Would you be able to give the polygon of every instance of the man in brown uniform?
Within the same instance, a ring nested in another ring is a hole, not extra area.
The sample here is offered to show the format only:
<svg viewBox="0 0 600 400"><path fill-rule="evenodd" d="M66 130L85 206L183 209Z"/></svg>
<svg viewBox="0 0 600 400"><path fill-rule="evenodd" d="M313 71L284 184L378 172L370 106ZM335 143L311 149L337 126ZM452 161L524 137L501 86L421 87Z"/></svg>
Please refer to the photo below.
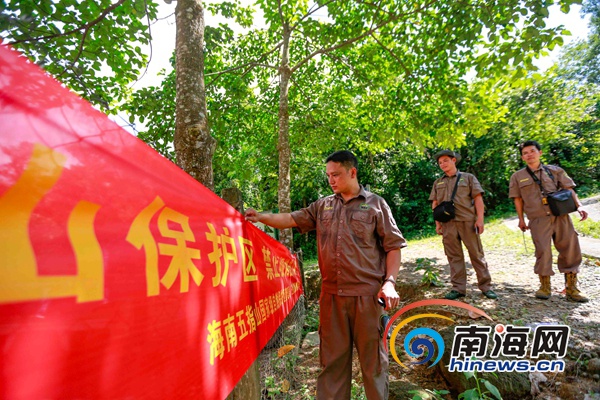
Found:
<svg viewBox="0 0 600 400"><path fill-rule="evenodd" d="M482 196L484 192L476 177L472 174L458 171L456 165L460 160L460 156L450 150L442 150L434 156L445 175L435 181L429 198L432 202L432 208L437 207L441 202L450 200L459 172L460 176L454 200L455 217L447 222L436 221L436 232L443 237L444 250L450 266L452 289L444 298L454 300L465 296L467 279L465 260L461 242L467 247L470 259L477 276L478 286L484 296L495 300L497 296L491 288L491 278L479 235L484 232L484 205Z"/></svg>
<svg viewBox="0 0 600 400"><path fill-rule="evenodd" d="M577 288L577 275L582 259L578 238L569 215L554 216L551 212L541 188L529 171L536 176L547 194L562 189L569 189L572 193L582 221L587 219L588 214L583 208L573 188L575 184L562 168L551 165L542 165L540 159L542 152L539 143L532 141L526 141L519 146L521 156L527 167L515 172L511 177L509 187L509 197L513 198L519 221L519 228L523 231L529 229L535 246L536 261L533 272L539 275L541 286L534 296L541 299L549 299L551 295L551 286L550 277L553 275L551 241L554 240L554 245L559 253L557 265L560 272L565 274L566 290L567 299L579 302L589 301ZM527 216L529 224L524 221L524 212Z"/></svg>
<svg viewBox="0 0 600 400"><path fill-rule="evenodd" d="M320 301L320 360L322 369L317 381L317 399L351 399L352 351L354 342L358 352L366 395L368 399L388 399L388 356L380 335L379 324L382 308L378 303L379 297L385 300L386 310L399 306L399 295L394 288L401 261L400 249L407 245L395 222L388 205L382 198L365 190L357 181L357 158L350 151L337 151L326 159L326 173L334 195L319 199L305 208L291 213L281 214L260 214L250 208L246 213L246 219L253 222L260 222L279 229L297 227L302 233L316 229L317 233L319 265L323 280Z"/></svg>

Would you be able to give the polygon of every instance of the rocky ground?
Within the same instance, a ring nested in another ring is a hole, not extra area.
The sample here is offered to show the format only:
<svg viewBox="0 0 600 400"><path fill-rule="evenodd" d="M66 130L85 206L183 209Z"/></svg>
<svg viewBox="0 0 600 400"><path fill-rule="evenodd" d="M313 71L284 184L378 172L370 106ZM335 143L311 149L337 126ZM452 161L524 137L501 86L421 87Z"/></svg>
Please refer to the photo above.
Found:
<svg viewBox="0 0 600 400"><path fill-rule="evenodd" d="M546 399L600 399L600 260L593 258L585 258L579 276L580 288L591 300L585 304L568 302L564 295L564 277L555 269L556 274L552 279L553 296L548 300L538 300L533 295L539 286L538 278L533 272L534 257L533 245L528 237L523 238L522 234L510 228L501 221L487 225L482 240L498 299L492 300L483 297L477 287L473 268L468 264L468 295L461 300L485 311L494 321L470 318L466 311L445 309L446 315L455 319L455 325L485 324L493 326L497 324L534 327L540 324L565 324L571 327L568 351L565 358L567 363L566 372L529 376L525 375L525 388L500 387L503 398L534 398L531 394L531 382L545 378L547 382L539 383L539 392L535 398ZM404 305L423 299L442 298L449 289L449 269L443 250L440 236L410 243L403 253L403 267L397 282ZM466 389L476 386L473 379L461 385L442 375L439 367L429 368L422 366L405 369L392 360L390 364L391 399L412 399L417 389L423 398L446 389L451 392L436 398L454 399ZM315 334L309 334L300 348L291 388L280 394L283 398L304 399L313 398L315 391L315 381L319 370L318 348L314 340ZM441 286L422 285L424 270L417 268L427 266L439 276ZM353 399L363 399L359 364L355 358ZM314 313L319 306L312 301L309 287L309 309ZM445 329L440 323L433 321L428 326L437 329ZM499 374L499 381L508 380L508 375Z"/></svg>

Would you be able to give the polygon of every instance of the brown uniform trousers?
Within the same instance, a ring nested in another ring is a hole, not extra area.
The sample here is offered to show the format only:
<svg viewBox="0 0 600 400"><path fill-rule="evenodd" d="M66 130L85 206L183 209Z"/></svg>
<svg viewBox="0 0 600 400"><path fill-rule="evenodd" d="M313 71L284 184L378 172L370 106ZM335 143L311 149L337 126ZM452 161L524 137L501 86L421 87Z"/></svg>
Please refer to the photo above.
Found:
<svg viewBox="0 0 600 400"><path fill-rule="evenodd" d="M554 275L552 267L552 255L551 244L552 240L559 254L557 264L560 273L578 273L582 258L579 242L571 218L567 215L557 217L553 216L539 217L529 221L529 226L535 247L535 252L536 260L534 268L535 273L542 276L550 276Z"/></svg>
<svg viewBox="0 0 600 400"><path fill-rule="evenodd" d="M366 396L368 400L381 399L387 399L389 390L388 377L388 371L389 361L387 352L380 337L379 324L379 317L382 313L382 308L377 302L377 296L339 296L322 292L320 300L320 359L322 370L317 379L317 400L324 400L351 399L352 350L348 351L355 344L358 353Z"/></svg>
<svg viewBox="0 0 600 400"><path fill-rule="evenodd" d="M484 254L480 238L475 232L474 227L474 221L458 221L452 220L442 224L443 230L443 243L445 252L450 266L451 278L451 282L454 290L464 294L466 293L466 268L463 250L461 242L464 243L468 251L470 260L476 273L479 288L483 293L491 289L491 277L487 263Z"/></svg>

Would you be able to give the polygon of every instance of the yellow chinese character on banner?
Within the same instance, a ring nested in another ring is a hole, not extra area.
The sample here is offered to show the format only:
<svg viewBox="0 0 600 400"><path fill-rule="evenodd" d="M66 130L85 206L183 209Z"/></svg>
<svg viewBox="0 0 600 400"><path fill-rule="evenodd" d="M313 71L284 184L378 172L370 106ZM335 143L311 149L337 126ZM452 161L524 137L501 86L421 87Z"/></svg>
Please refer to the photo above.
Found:
<svg viewBox="0 0 600 400"><path fill-rule="evenodd" d="M254 263L253 258L254 251L252 247L253 245L251 241L240 236L238 238L242 252L243 272L243 278L244 282L258 281L257 269Z"/></svg>
<svg viewBox="0 0 600 400"><path fill-rule="evenodd" d="M270 296L265 299L268 309L268 315L270 316L274 314L275 310L274 305L273 307L272 297Z"/></svg>
<svg viewBox="0 0 600 400"><path fill-rule="evenodd" d="M158 295L160 290L159 279L161 284L168 289L172 287L177 277L180 277L180 293L189 292L189 277L191 276L196 285L200 286L204 276L198 269L193 261L201 258L200 249L188 247L187 242L195 243L195 237L189 225L189 217L165 206L161 198L157 196L150 205L140 212L133 222L128 233L126 240L138 249L144 248L146 259L146 270L147 292L148 296ZM159 231L163 238L174 239L176 244L166 243L157 243L150 229L151 222L155 214L159 212L158 221ZM171 257L170 265L161 279L158 269L158 254ZM177 229L170 228L174 225L177 225Z"/></svg>
<svg viewBox="0 0 600 400"><path fill-rule="evenodd" d="M279 262L281 261L279 257L273 256L272 259L274 275L275 278L279 278L280 277L279 272Z"/></svg>
<svg viewBox="0 0 600 400"><path fill-rule="evenodd" d="M254 314L257 327L258 325L259 327L262 323L264 318L262 312L260 308L260 304L259 302L254 304Z"/></svg>
<svg viewBox="0 0 600 400"><path fill-rule="evenodd" d="M261 299L259 300L261 319L261 323L265 321L267 318L268 317L266 309L265 299Z"/></svg>
<svg viewBox="0 0 600 400"><path fill-rule="evenodd" d="M281 264L280 262L281 273L280 273L282 277L286 277L290 276L290 261L288 260L282 260Z"/></svg>
<svg viewBox="0 0 600 400"><path fill-rule="evenodd" d="M213 320L214 321L207 326L208 331L207 340L210 344L210 364L213 365L216 358L222 359L224 355L225 348L224 347L224 341L221 329L221 322Z"/></svg>
<svg viewBox="0 0 600 400"><path fill-rule="evenodd" d="M246 319L247 317L250 333L254 333L256 330L256 320L255 320L253 307L251 305L247 305L246 308Z"/></svg>
<svg viewBox="0 0 600 400"><path fill-rule="evenodd" d="M213 224L207 223L209 230L205 235L207 240L213 243L213 251L208 256L210 262L215 265L215 274L212 280L213 288L219 285L226 286L230 262L238 263L238 257L234 239L229 235L229 231L227 227L222 227L223 234L218 235Z"/></svg>
<svg viewBox="0 0 600 400"><path fill-rule="evenodd" d="M77 268L76 275L39 275L38 270L38 260L33 248L30 236L30 223L36 207L55 185L61 176L68 157L42 144L34 144L31 157L19 179L0 198L0 303L38 300L56 298L75 297L77 302L98 301L104 299L104 262L101 248L94 231L94 219L101 206L83 200L78 202L70 213L65 225L68 238L72 248Z"/></svg>
<svg viewBox="0 0 600 400"><path fill-rule="evenodd" d="M246 321L241 317L244 315L244 310L239 310L241 311L236 312L237 321L240 332L239 341L243 340L248 334L247 325Z"/></svg>
<svg viewBox="0 0 600 400"><path fill-rule="evenodd" d="M267 279L272 280L274 277L273 270L271 262L271 254L270 250L266 247L262 247L263 257L263 261L265 264L267 272Z"/></svg>
<svg viewBox="0 0 600 400"><path fill-rule="evenodd" d="M274 295L269 297L272 313L273 315L277 310L276 297Z"/></svg>
<svg viewBox="0 0 600 400"><path fill-rule="evenodd" d="M227 342L227 349L229 352L232 348L237 346L238 340L237 333L234 322L234 316L228 314L228 317L223 321L225 326L225 330Z"/></svg>

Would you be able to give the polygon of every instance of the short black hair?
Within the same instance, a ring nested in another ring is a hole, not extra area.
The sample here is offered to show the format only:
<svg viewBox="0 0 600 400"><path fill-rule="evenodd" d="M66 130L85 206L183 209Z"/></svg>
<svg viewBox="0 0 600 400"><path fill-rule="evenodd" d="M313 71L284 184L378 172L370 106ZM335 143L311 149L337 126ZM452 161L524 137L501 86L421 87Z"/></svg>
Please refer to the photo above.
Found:
<svg viewBox="0 0 600 400"><path fill-rule="evenodd" d="M541 152L541 146L537 141L531 140L529 140L524 142L519 145L519 149L522 156L523 147L524 148L530 146L535 146L539 152L540 150Z"/></svg>
<svg viewBox="0 0 600 400"><path fill-rule="evenodd" d="M325 163L332 162L336 162L340 163L347 169L356 168L358 171L358 161L355 155L351 152L347 150L340 150L342 151L337 151L328 156Z"/></svg>

